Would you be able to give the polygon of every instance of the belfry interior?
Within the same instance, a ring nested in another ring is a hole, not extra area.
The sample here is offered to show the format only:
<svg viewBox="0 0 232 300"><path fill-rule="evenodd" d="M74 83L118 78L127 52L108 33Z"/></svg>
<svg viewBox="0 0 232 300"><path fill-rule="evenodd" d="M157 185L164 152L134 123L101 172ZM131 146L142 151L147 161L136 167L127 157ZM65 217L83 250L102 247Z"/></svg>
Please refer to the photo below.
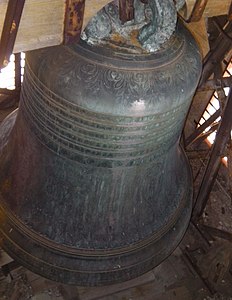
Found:
<svg viewBox="0 0 232 300"><path fill-rule="evenodd" d="M22 105L22 94L27 92L25 81L30 74L25 70L25 56L41 82L46 86L46 81L39 71L42 63L47 67L44 53L60 44L69 49L67 55L76 50L75 45L87 40L86 52L97 43L97 47L107 48L109 43L113 53L121 53L113 56L114 60L120 58L125 59L120 68L125 70L132 61L136 61L137 54L152 53L161 53L168 43L180 52L183 50L172 41L176 24L176 20L173 11L177 11L177 18L193 35L199 47L202 59L202 69L196 90L190 106L186 107L187 116L183 116L183 128L178 143L190 162L192 177L191 183L193 189L191 218L184 235L168 255L164 256L156 266L151 268L147 267L136 275L108 285L96 286L92 284L68 284L62 279L59 283L59 275L42 276L40 272L35 272L18 258L16 250L11 257L5 241L6 230L0 228L0 300L55 300L195 300L221 300L232 299L232 144L231 140L232 120L232 6L231 0L164 0L125 0L111 1L84 0L52 1L36 1L32 0L20 1L0 1L0 69L0 123ZM115 115L120 121L115 127L123 127L120 122L125 116L131 122L128 131L132 126L131 113L125 100L119 110L115 104ZM196 74L194 62L190 56L187 68L181 70L180 80L185 87L188 76ZM110 79L113 97L123 84L114 73ZM60 142L60 148L51 150L71 161L77 159L67 155L66 146ZM81 70L87 70L91 76L89 84L104 80L96 75L87 63ZM134 131L130 131L132 138L119 146L129 151L137 140L133 140ZM126 95L136 95L140 93L137 87L129 89L125 83L122 99ZM89 136L84 139L80 130L80 142L73 143L73 149L93 141ZM54 53L52 70L63 83L60 73L59 65ZM0 170L0 194L9 195L7 181L1 182L2 175ZM66 72L67 84L57 98L61 99L61 93L66 90L67 101L70 86L75 87ZM104 118L109 105L106 100L96 112ZM107 82L98 86L101 99L106 95ZM83 111L92 112L92 106L83 101L80 106ZM103 169L106 160L115 163L111 156L104 156L99 164ZM91 157L95 157L100 145L96 143L91 148ZM140 97L131 107L136 103L139 110L147 102ZM50 81L51 95L60 87ZM153 106L147 105L145 113L146 117L152 113ZM115 122L108 118L105 124L99 121L98 126L106 126ZM144 6L149 20L148 24L143 23ZM33 56L34 50L38 50L41 56L37 61ZM156 143L150 142L151 132L146 147L156 147ZM98 58L98 64L102 66L104 60L99 58L96 51L93 56ZM57 112L57 119L54 126L63 125ZM39 221L31 220L30 226L35 229ZM165 122L171 122L172 115L165 115ZM135 110L136 120L135 125L139 126L139 116ZM176 184L178 176L174 174L171 183ZM0 210L0 224L6 222ZM81 96L88 98L88 93L83 89ZM171 138L165 136L165 145L171 142ZM110 217L110 230L116 226ZM165 73L159 81L160 86L166 78ZM173 237L167 237L167 245L172 243ZM86 115L81 121L90 120L92 116ZM115 68L114 61L110 61L107 66ZM67 241L62 242L56 237L55 242L64 245ZM147 74L152 67L153 60L146 70ZM23 147L25 142L19 142L16 147ZM157 60L165 63L161 55ZM121 153L118 148L114 148L116 154ZM135 159L129 167L134 169ZM55 139L46 144L47 149ZM84 73L79 73L71 71L81 77ZM99 219L95 226L102 221L99 213ZM9 241L14 239L9 232ZM88 133L92 130L88 122ZM120 245L115 242L117 252ZM106 4L103 13L98 14ZM143 183L150 180L144 177ZM113 237L111 243L105 242L114 246ZM147 241L141 233L140 238ZM113 6L117 7L116 16ZM62 250L57 246L57 253ZM155 83L152 81L150 91ZM42 119L44 111L38 118ZM5 168L1 162L0 169ZM110 143L103 148L111 147ZM114 147L119 142L113 142ZM104 250L99 255L104 256ZM171 131L175 132L175 125ZM106 167L111 170L112 165ZM174 231L178 227L173 225ZM120 28L119 33L115 31ZM97 139L95 135L93 142Z"/></svg>

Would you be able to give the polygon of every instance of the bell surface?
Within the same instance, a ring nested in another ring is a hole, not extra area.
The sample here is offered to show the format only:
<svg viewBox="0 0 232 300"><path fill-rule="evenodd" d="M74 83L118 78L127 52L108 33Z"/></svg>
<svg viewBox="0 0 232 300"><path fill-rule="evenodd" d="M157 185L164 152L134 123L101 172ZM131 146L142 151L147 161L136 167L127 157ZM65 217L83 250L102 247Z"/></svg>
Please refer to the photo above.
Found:
<svg viewBox="0 0 232 300"><path fill-rule="evenodd" d="M19 109L6 118L0 128L0 191L0 227L1 245L14 259L27 268L47 278L69 284L90 285L104 285L132 279L154 268L174 250L184 235L190 219L192 204L192 179L188 162L179 143L187 112L201 73L201 59L195 40L182 24L178 23L176 31L160 50L153 53L132 53L111 45L90 45L85 41L69 46L59 46L27 53L25 73Z"/></svg>

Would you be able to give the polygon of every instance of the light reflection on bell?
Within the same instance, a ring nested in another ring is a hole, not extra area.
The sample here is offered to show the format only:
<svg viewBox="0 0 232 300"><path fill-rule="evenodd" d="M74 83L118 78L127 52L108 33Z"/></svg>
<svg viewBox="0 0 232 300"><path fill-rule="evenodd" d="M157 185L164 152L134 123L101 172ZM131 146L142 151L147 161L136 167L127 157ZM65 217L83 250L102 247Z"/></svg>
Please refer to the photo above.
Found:
<svg viewBox="0 0 232 300"><path fill-rule="evenodd" d="M33 271L51 279L71 284L90 285L109 284L130 279L146 272L158 264L172 252L180 241L187 227L191 212L192 182L188 163L179 143L184 120L200 75L201 61L195 42L182 24L178 24L177 32L161 50L152 54L126 54L108 47L90 46L82 41L79 45L55 47L28 53L23 87L19 110L11 114L0 127L1 142L0 147L1 168L0 173L1 203L0 210L1 242L4 249L20 263Z"/></svg>

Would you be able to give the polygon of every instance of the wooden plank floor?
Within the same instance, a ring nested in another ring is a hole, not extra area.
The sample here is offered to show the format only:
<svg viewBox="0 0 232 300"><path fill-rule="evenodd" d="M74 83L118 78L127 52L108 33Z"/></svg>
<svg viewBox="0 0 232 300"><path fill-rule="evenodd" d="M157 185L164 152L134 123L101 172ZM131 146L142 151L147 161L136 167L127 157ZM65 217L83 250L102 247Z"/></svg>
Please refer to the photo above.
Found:
<svg viewBox="0 0 232 300"><path fill-rule="evenodd" d="M105 287L93 288L87 288L75 286L70 286L64 285L48 280L29 271L22 267L16 269L11 272L11 277L2 277L0 281L0 290L4 296L2 299L23 300L29 299L38 300L51 300L55 299L60 300L112 300L172 300L200 300L207 296L207 291L204 287L201 281L192 270L188 268L182 259L182 251L178 248L171 256L155 269L133 280L118 284ZM3 256L0 257L0 266L4 265ZM8 262L7 255L4 254L4 259Z"/></svg>

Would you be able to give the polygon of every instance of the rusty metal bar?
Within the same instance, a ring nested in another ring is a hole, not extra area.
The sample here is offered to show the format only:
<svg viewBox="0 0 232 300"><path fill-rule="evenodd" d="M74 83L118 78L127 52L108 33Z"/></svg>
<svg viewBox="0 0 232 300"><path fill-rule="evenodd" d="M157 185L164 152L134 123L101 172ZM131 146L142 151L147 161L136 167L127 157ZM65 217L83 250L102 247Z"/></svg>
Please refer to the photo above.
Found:
<svg viewBox="0 0 232 300"><path fill-rule="evenodd" d="M119 0L119 15L120 19L123 24L126 23L126 22L134 19L134 0Z"/></svg>
<svg viewBox="0 0 232 300"><path fill-rule="evenodd" d="M64 44L71 44L77 42L79 42L83 23L84 15L85 4L85 0L67 0L66 3L65 27L64 32Z"/></svg>
<svg viewBox="0 0 232 300"><path fill-rule="evenodd" d="M9 0L3 27L0 42L0 69L8 64L11 53L12 54L19 26L20 21L24 6L25 0Z"/></svg>
<svg viewBox="0 0 232 300"><path fill-rule="evenodd" d="M204 174L202 182L197 195L193 215L194 220L197 220L202 214L207 203L208 198L215 180L221 163L221 159L224 154L226 146L229 140L232 127L232 88L227 99L227 103L226 103L222 117L221 123L216 136L215 142L212 148L212 152Z"/></svg>

